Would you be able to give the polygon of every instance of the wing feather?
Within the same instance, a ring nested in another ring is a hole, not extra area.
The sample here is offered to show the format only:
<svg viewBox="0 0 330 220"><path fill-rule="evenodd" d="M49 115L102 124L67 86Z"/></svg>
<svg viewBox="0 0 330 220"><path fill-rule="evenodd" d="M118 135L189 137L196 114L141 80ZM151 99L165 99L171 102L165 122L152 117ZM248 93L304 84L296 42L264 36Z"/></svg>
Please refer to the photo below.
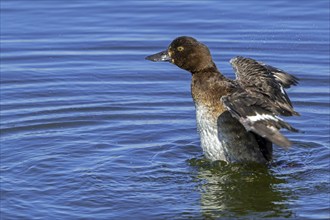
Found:
<svg viewBox="0 0 330 220"><path fill-rule="evenodd" d="M282 147L287 148L292 145L290 141L279 132L283 128L295 132L299 131L279 117L281 115L286 116L299 115L293 108L292 104L285 90L287 88L298 83L298 79L282 70L276 68L262 63L249 58L237 57L230 61L236 73L236 82L239 86L240 89L236 89L235 92L221 98L222 103L226 107L233 117L237 118L247 131L251 131Z"/></svg>
<svg viewBox="0 0 330 220"><path fill-rule="evenodd" d="M264 108L258 104L258 100L251 98L248 94L244 93L236 94L235 93L230 96L225 96L220 99L231 115L240 121L247 131L252 131L262 137L267 139L276 144L285 148L291 147L291 142L278 131L282 128L285 128L296 133L298 130L293 127L282 119Z"/></svg>
<svg viewBox="0 0 330 220"><path fill-rule="evenodd" d="M272 112L277 114L286 116L299 115L293 108L292 104L285 90L287 88L298 83L298 79L295 77L283 71L265 64L256 61L250 58L237 57L230 60L236 74L236 80L240 85L240 86L253 95L258 96L263 100L268 101L269 107L272 107Z"/></svg>
<svg viewBox="0 0 330 220"><path fill-rule="evenodd" d="M293 85L294 86L298 85L298 83L299 79L296 77L282 70L271 66L261 62L258 62L258 63L266 68L275 78L277 82L281 84L284 88L289 88Z"/></svg>

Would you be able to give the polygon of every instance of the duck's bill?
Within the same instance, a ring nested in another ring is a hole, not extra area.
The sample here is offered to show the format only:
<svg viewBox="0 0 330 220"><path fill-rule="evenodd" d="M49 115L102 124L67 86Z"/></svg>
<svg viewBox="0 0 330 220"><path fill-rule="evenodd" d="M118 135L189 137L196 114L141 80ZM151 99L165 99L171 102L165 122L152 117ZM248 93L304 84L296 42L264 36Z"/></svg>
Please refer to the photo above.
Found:
<svg viewBox="0 0 330 220"><path fill-rule="evenodd" d="M171 59L169 55L167 50L165 51L164 51L151 55L146 57L145 59L148 60L155 62L163 62L170 61Z"/></svg>

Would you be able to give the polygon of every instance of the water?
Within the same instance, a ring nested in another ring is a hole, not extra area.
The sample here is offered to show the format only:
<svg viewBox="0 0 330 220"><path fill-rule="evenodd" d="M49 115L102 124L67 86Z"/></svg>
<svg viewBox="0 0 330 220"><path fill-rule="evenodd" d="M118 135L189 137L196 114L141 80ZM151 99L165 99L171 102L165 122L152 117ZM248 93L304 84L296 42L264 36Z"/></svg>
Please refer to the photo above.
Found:
<svg viewBox="0 0 330 220"><path fill-rule="evenodd" d="M165 1L49 1L2 0L1 5L1 219L176 219L255 218L268 217L281 219L285 218L330 219L329 85L329 1ZM239 165L211 164L203 157L196 128L194 107L190 94L190 74L168 63L154 63L143 60L145 56L165 49L172 39L181 35L193 36L208 45L219 68L227 76L233 78L233 72L228 62L230 58L239 55L251 57L288 71L301 79L300 85L288 90L296 110L303 116L287 118L290 123L304 132L300 133L283 132L295 143L289 152L275 147L275 161L268 167L253 164Z"/></svg>

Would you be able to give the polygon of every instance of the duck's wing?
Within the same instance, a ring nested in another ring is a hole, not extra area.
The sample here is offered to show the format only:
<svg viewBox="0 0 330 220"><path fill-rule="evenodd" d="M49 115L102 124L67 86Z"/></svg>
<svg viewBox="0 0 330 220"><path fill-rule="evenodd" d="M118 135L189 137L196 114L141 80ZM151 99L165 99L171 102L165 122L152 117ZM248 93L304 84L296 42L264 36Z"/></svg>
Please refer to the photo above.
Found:
<svg viewBox="0 0 330 220"><path fill-rule="evenodd" d="M257 63L263 66L274 76L276 81L282 86L285 88L290 88L292 85L295 86L298 84L299 79L296 77L278 68L268 65L264 63L260 62L257 61Z"/></svg>
<svg viewBox="0 0 330 220"><path fill-rule="evenodd" d="M300 115L294 111L291 103L284 89L286 87L293 85L297 83L297 79L288 74L273 67L269 67L252 59L240 57L236 57L230 61L235 70L237 77L236 82L239 88L227 96L222 97L221 100L233 117L237 118L247 131L251 131L263 137L280 146L285 147L291 146L291 142L278 131L282 128L285 128L291 131L298 131L278 116L280 115L290 116L293 115ZM274 69L276 72L281 77L277 77L276 78Z"/></svg>
<svg viewBox="0 0 330 220"><path fill-rule="evenodd" d="M272 142L278 145L286 148L291 146L291 142L278 131L282 128L285 128L291 131L299 131L293 127L275 114L269 110L269 104L265 101L256 97L251 96L248 92L240 91L227 96L223 96L221 100L223 104L231 114L234 117L240 121L247 131L252 131L262 137L267 139Z"/></svg>
<svg viewBox="0 0 330 220"><path fill-rule="evenodd" d="M288 88L292 85L297 85L298 79L292 75L285 72L284 71L249 58L240 57L236 57L230 60L236 75L236 80L239 85L246 91L252 95L256 95L270 102L271 111L277 115L282 115L286 116L299 115L293 108L292 104L284 88Z"/></svg>

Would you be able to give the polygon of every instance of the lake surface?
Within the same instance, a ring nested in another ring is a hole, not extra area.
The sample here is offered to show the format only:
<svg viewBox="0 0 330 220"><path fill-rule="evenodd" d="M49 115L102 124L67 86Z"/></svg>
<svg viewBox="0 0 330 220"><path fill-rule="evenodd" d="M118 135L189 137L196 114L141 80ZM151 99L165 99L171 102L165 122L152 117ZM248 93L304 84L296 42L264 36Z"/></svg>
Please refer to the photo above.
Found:
<svg viewBox="0 0 330 220"><path fill-rule="evenodd" d="M277 219L330 219L329 71L329 0L304 1L135 1L71 1L49 0L43 1L1 0L1 219L208 219L229 218L256 219L266 217ZM274 161L268 166L252 164L240 165L208 162L203 156L196 127L194 106L190 94L190 74L168 63L154 63L144 60L145 56L165 49L172 40L181 35L193 36L208 45L217 65L224 75L234 78L233 71L228 61L238 55L251 57L287 71L300 78L300 84L288 91L296 110L301 113L301 117L291 117L286 120L303 132L298 133L282 132L294 142L292 148L287 151L275 146Z"/></svg>

